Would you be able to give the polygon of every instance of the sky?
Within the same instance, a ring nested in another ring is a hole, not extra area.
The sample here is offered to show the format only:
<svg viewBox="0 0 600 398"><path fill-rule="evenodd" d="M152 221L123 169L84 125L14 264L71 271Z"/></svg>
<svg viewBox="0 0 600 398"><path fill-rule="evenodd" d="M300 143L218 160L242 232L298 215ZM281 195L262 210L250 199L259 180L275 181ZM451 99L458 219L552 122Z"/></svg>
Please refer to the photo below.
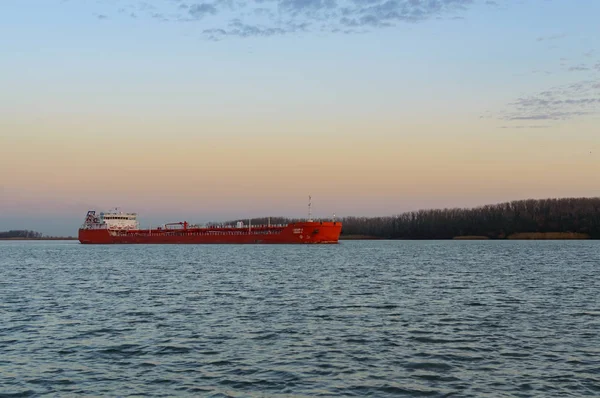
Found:
<svg viewBox="0 0 600 398"><path fill-rule="evenodd" d="M305 217L310 193L315 217L389 215L425 208L466 207L530 198L600 196L600 1L594 0L256 0L4 0L0 2L0 230L31 229L50 235L75 235L88 209L138 212L142 227L173 221L201 222L267 216Z"/></svg>

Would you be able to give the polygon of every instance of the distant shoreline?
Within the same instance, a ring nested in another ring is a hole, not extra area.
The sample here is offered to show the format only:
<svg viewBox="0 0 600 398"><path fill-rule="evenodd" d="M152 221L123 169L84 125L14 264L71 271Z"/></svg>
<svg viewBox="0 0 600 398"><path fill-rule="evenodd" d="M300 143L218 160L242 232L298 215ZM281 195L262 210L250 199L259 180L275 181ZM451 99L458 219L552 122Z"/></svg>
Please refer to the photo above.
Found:
<svg viewBox="0 0 600 398"><path fill-rule="evenodd" d="M458 240L463 241L467 240L471 241L476 240L535 240L539 241L546 240L595 240L587 234L565 233L517 233L504 238L491 238L484 236L458 236L451 239L414 238L387 238L365 235L341 235L339 238L340 241L360 241L383 240L391 240L393 241L404 240L408 241L413 240L425 241L436 240ZM54 237L28 238L16 237L14 238L0 238L0 241L78 241L77 237Z"/></svg>
<svg viewBox="0 0 600 398"><path fill-rule="evenodd" d="M366 235L340 235L339 240L392 240L390 239Z"/></svg>
<svg viewBox="0 0 600 398"><path fill-rule="evenodd" d="M0 241L44 241L63 240L76 240L79 238L73 237L51 237L33 238L16 237L12 238L0 238Z"/></svg>
<svg viewBox="0 0 600 398"><path fill-rule="evenodd" d="M337 219L343 225L339 241L358 240L600 240L600 197L587 198L531 199L514 201L469 208L448 208L410 211L395 215L379 217L366 217L348 216ZM36 231L24 230L13 230L0 233L0 240L78 240L74 237L47 237ZM287 224L304 220L282 217L256 217L252 219L253 224ZM231 220L218 225L235 225L237 220Z"/></svg>
<svg viewBox="0 0 600 398"><path fill-rule="evenodd" d="M339 239L342 240L421 240L425 241L430 240L595 240L590 235L581 233L559 232L551 232L549 233L517 233L510 235L507 237L495 238L491 238L487 236L457 236L451 239L446 239L442 238L438 239L430 238L387 238L365 235L341 235Z"/></svg>

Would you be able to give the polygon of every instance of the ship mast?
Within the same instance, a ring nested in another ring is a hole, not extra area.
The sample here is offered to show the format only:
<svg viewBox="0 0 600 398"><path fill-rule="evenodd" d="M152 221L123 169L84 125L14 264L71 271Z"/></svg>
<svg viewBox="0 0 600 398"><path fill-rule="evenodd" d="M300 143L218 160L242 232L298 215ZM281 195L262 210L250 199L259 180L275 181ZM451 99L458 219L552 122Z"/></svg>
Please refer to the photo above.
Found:
<svg viewBox="0 0 600 398"><path fill-rule="evenodd" d="M311 195L309 195L308 210L308 222L312 222L312 210Z"/></svg>

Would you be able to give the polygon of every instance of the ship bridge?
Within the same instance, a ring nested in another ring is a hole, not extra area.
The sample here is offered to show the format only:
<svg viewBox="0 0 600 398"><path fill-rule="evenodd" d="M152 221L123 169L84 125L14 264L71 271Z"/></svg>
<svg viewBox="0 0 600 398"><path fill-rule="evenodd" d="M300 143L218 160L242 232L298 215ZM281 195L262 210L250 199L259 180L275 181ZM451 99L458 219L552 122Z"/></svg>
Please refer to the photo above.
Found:
<svg viewBox="0 0 600 398"><path fill-rule="evenodd" d="M138 229L139 225L137 219L137 213L111 212L100 213L100 222L106 224L109 229L128 230L133 229Z"/></svg>

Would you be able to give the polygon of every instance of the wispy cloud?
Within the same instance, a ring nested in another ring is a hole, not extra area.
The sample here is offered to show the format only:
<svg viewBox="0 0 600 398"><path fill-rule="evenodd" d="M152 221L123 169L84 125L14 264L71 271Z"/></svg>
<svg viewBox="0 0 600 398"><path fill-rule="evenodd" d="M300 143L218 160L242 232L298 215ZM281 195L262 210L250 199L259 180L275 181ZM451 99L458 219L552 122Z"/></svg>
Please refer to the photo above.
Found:
<svg viewBox="0 0 600 398"><path fill-rule="evenodd" d="M218 40L223 37L228 36L248 37L255 36L270 37L268 36L282 35L294 32L307 30L308 25L294 25L288 24L286 29L274 27L268 27L257 25L244 24L241 20L232 20L226 29L217 28L207 29L202 32L212 40Z"/></svg>
<svg viewBox="0 0 600 398"><path fill-rule="evenodd" d="M572 66L568 68L568 71L572 72L581 71L589 71L590 69L591 68L583 64L579 64L579 65Z"/></svg>
<svg viewBox="0 0 600 398"><path fill-rule="evenodd" d="M209 15L215 15L218 11L214 4L206 3L201 3L199 4L194 4L189 6L183 5L188 11L189 15L194 18L199 19Z"/></svg>
<svg viewBox="0 0 600 398"><path fill-rule="evenodd" d="M563 70L569 72L588 72L589 75L593 75L597 72L600 72L600 62L594 62L586 63L580 62L576 64L570 64L568 59L564 58L560 58L560 65Z"/></svg>
<svg viewBox="0 0 600 398"><path fill-rule="evenodd" d="M552 126L544 125L522 125L508 126L504 125L506 126L502 126L499 128L506 129L542 129L549 128Z"/></svg>
<svg viewBox="0 0 600 398"><path fill-rule="evenodd" d="M539 37L536 39L538 42L545 41L549 41L558 40L566 37L568 35L564 34L555 34L557 35L543 36Z"/></svg>
<svg viewBox="0 0 600 398"><path fill-rule="evenodd" d="M555 121L571 119L582 116L600 114L600 66L600 62L584 62L593 57L595 53L593 49L584 53L580 62L573 64L569 58L561 57L559 61L560 68L563 72L571 72L575 76L585 76L578 81L568 84L553 87L547 90L521 97L509 104L507 110L495 116L502 120L509 121ZM536 41L545 41L556 40L566 37L565 33L551 36L538 37ZM533 70L532 74L540 73L553 74L548 71ZM520 124L515 126L503 126L503 128L522 128Z"/></svg>
<svg viewBox="0 0 600 398"><path fill-rule="evenodd" d="M549 121L566 120L579 116L595 114L600 113L600 79L592 79L555 87L535 94L519 98L509 105L512 109L502 115L501 119L512 121L535 120L545 120Z"/></svg>
<svg viewBox="0 0 600 398"><path fill-rule="evenodd" d="M497 2L489 0L252 0L248 1L236 0L156 0L152 2L135 2L131 0L110 0L122 10L124 15L145 16L163 21L178 22L201 22L205 36L214 40L230 36L245 37L282 35L299 32L337 32L354 33L383 28L389 28L404 23L415 23L437 18L462 19L461 12L476 4L497 6Z"/></svg>

